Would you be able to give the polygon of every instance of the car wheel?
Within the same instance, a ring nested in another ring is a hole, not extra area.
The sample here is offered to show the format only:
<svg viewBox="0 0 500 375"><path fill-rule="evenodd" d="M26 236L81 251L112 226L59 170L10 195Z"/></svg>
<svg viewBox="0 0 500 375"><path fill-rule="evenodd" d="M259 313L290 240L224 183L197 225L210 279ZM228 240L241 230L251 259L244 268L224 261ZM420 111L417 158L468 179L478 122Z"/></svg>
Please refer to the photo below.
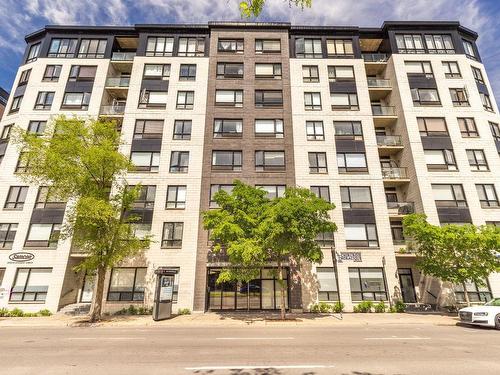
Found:
<svg viewBox="0 0 500 375"><path fill-rule="evenodd" d="M495 318L495 328L498 330L500 330L500 314L497 314Z"/></svg>

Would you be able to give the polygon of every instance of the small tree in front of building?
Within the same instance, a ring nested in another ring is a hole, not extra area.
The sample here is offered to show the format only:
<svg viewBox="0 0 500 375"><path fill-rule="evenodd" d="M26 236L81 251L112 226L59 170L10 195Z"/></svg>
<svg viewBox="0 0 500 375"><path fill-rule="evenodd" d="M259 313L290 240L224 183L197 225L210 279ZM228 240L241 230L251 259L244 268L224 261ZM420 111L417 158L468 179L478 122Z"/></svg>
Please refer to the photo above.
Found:
<svg viewBox="0 0 500 375"><path fill-rule="evenodd" d="M124 174L133 167L126 156L119 152L120 135L114 122L99 120L84 120L77 118L68 118L61 116L48 125L43 134L33 134L18 128L14 131L14 142L19 146L21 162L28 166L21 176L26 182L42 185L49 185L52 193L62 200L71 200L72 204L67 209L67 217L61 232L62 238L72 237L73 246L86 253L86 257L75 269L95 274L97 281L94 290L90 319L92 321L100 320L101 316L105 273L126 257L136 254L149 246L150 238L136 238L132 226L137 217L124 215L138 195L139 187L128 189L124 186Z"/></svg>
<svg viewBox="0 0 500 375"><path fill-rule="evenodd" d="M462 286L466 303L470 305L467 287L467 282L472 282L480 286L484 286L485 281L490 274L500 270L500 259L497 252L500 248L500 228L492 226L484 226L478 227L471 224L435 226L427 222L425 214L413 214L407 216L403 219L404 235L412 241L415 245L417 261L416 265L423 273L453 284Z"/></svg>

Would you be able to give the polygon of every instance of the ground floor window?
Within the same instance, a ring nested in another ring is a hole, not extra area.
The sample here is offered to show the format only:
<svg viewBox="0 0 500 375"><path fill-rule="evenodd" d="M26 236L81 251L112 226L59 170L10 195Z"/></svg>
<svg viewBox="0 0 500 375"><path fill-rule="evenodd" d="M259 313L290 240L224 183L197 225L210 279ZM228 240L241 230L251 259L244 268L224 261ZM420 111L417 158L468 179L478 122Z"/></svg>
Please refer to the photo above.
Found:
<svg viewBox="0 0 500 375"><path fill-rule="evenodd" d="M387 300L387 294L384 273L382 268L349 268L349 276L352 301L359 301L368 300L372 301Z"/></svg>
<svg viewBox="0 0 500 375"><path fill-rule="evenodd" d="M484 285L480 286L475 283L471 282L466 283L467 292L470 302L486 302L492 299L492 294L489 285L488 281L485 281ZM466 303L464 290L462 285L455 285L454 287L455 295L457 302L462 303Z"/></svg>
<svg viewBox="0 0 500 375"><path fill-rule="evenodd" d="M336 273L334 267L317 267L316 272L319 285L318 294L318 301L339 301L339 295L337 285Z"/></svg>
<svg viewBox="0 0 500 375"><path fill-rule="evenodd" d="M140 302L144 300L145 283L146 275L146 268L113 268L111 275L107 301L135 301Z"/></svg>
<svg viewBox="0 0 500 375"><path fill-rule="evenodd" d="M15 302L45 302L48 289L48 286L52 268L18 268L16 272L15 281L10 296L10 301Z"/></svg>
<svg viewBox="0 0 500 375"><path fill-rule="evenodd" d="M208 299L207 307L211 310L243 310L252 309L256 310L265 309L280 309L280 288L276 273L270 268L265 268L260 271L260 277L248 282L229 282L218 284L216 281L221 271L221 268L209 268L207 273ZM289 272L287 268L283 268L283 278L285 285L285 307L288 308L288 278Z"/></svg>

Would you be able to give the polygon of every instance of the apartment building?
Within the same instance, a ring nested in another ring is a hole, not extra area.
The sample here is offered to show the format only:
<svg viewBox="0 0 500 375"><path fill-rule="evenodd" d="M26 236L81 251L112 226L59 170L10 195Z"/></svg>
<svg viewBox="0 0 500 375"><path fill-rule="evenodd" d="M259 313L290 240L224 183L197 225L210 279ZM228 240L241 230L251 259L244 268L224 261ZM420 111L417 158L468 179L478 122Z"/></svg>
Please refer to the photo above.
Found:
<svg viewBox="0 0 500 375"><path fill-rule="evenodd" d="M286 187L302 186L337 205L331 214L339 231L318 236L325 255L322 264L289 264L284 275L287 281L287 307L292 310L308 310L312 303L342 301L348 311L363 300L421 302L444 307L464 300L464 290L418 273L411 247L406 246L402 231L402 218L411 212L424 212L433 224L464 223L500 225L500 156L500 116L476 44L477 34L455 22L386 22L379 28L299 26L282 23L211 22L203 25L138 25L127 27L87 27L49 26L26 37L26 52L15 80L0 127L0 307L19 307L27 311L48 308L54 311L69 305L90 303L93 291L93 277L73 270L86 255L57 236L65 219L67 203L51 198L48 186L28 186L19 176L29 166L19 163L19 150L8 142L13 125L39 134L56 115L112 118L120 127L123 151L137 168L126 176L126 184L144 186L133 211L142 218L136 225L137 233L151 233L155 239L148 250L116 267L106 276L105 309L111 312L132 304L151 306L156 284L155 270L167 268L175 273L174 308L198 310L278 309L278 287L270 265L252 282L216 284L218 273L227 264L224 256L213 252L200 218L201 212L217 208L212 196L219 190L230 191L235 178L265 189L272 198L281 196ZM490 275L486 287L469 285L469 296L474 302L500 295L500 275Z"/></svg>
<svg viewBox="0 0 500 375"><path fill-rule="evenodd" d="M0 87L0 119L2 117L6 107L9 95L7 91Z"/></svg>

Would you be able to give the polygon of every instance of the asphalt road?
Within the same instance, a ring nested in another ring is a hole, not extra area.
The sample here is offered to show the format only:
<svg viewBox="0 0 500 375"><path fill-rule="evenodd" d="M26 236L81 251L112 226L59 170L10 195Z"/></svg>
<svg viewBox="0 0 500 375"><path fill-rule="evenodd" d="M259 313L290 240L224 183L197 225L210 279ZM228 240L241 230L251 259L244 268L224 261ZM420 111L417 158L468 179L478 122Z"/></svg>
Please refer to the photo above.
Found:
<svg viewBox="0 0 500 375"><path fill-rule="evenodd" d="M247 327L159 327L33 328L0 328L0 374L13 375L21 374L38 375L80 374L91 375L109 374L214 375L292 375L341 374L351 375L454 374L500 374L500 332L488 329L451 326L396 324L379 327Z"/></svg>

